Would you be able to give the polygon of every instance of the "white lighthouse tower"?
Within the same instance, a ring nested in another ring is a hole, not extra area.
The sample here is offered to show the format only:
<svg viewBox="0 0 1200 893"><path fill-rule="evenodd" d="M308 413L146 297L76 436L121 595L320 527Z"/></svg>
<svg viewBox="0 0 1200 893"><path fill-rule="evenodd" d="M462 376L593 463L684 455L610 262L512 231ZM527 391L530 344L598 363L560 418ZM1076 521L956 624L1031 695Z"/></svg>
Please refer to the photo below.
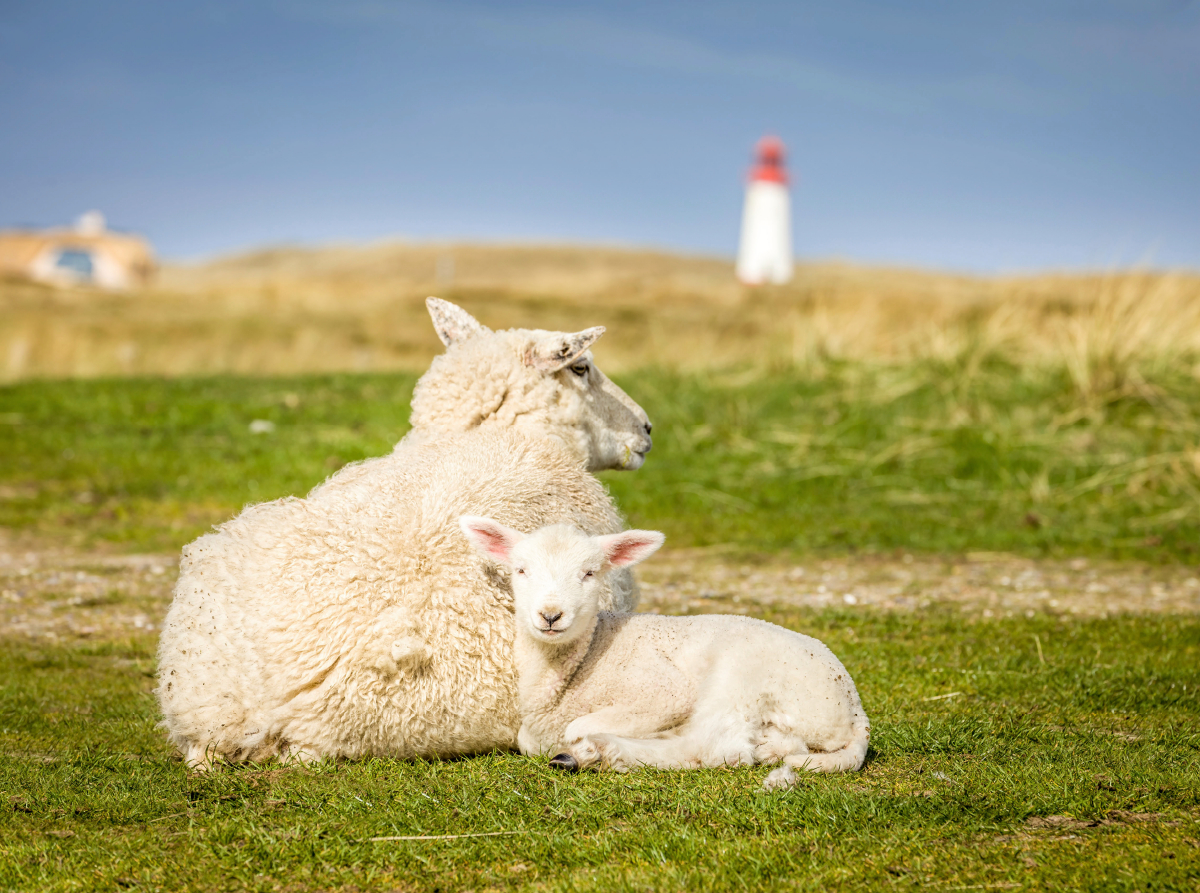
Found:
<svg viewBox="0 0 1200 893"><path fill-rule="evenodd" d="M742 282L752 285L785 283L791 280L793 270L789 196L784 161L784 149L782 141L775 137L765 137L758 143L756 164L752 171L746 193L736 274Z"/></svg>

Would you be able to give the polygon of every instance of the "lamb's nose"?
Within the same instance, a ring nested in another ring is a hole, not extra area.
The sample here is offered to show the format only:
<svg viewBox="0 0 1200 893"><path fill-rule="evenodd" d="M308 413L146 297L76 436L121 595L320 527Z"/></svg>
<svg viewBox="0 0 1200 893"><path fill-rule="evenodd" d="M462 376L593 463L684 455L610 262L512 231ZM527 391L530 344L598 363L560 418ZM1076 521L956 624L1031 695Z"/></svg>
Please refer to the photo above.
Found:
<svg viewBox="0 0 1200 893"><path fill-rule="evenodd" d="M545 620L548 629L553 627L555 622L563 616L561 611L554 613L540 612L540 616Z"/></svg>
<svg viewBox="0 0 1200 893"><path fill-rule="evenodd" d="M653 427L651 422L647 421L644 426L645 431L648 436L651 432Z"/></svg>

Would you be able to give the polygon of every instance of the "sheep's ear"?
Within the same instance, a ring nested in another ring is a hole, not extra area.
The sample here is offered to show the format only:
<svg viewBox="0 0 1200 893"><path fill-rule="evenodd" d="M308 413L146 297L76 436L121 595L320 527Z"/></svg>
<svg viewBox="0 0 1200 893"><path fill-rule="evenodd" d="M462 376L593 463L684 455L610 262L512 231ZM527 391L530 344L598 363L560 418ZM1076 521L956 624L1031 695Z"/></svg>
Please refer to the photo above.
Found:
<svg viewBox="0 0 1200 893"><path fill-rule="evenodd" d="M596 538L612 567L624 567L638 563L649 557L662 546L666 536L661 532L642 530L631 530L620 533Z"/></svg>
<svg viewBox="0 0 1200 893"><path fill-rule="evenodd" d="M471 516L462 516L459 520L461 529L478 552L503 564L509 564L512 548L526 536L487 517Z"/></svg>
<svg viewBox="0 0 1200 893"><path fill-rule="evenodd" d="M525 359L526 364L542 372L553 373L572 363L603 335L606 330L604 326L595 326L576 333L555 333L540 340L527 353Z"/></svg>
<svg viewBox="0 0 1200 893"><path fill-rule="evenodd" d="M474 336L490 333L489 329L481 324L463 309L447 301L431 296L426 299L426 305L440 340L448 347L455 343Z"/></svg>

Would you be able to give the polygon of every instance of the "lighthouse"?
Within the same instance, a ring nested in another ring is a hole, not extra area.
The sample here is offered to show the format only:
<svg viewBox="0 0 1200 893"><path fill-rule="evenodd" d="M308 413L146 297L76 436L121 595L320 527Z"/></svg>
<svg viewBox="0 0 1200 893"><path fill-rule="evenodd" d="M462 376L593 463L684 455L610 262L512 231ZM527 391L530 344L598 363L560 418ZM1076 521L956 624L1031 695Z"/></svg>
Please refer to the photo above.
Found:
<svg viewBox="0 0 1200 893"><path fill-rule="evenodd" d="M790 203L784 159L784 145L778 138L767 136L758 143L755 163L746 192L736 273L742 282L752 285L787 283L792 277L792 250L790 216Z"/></svg>

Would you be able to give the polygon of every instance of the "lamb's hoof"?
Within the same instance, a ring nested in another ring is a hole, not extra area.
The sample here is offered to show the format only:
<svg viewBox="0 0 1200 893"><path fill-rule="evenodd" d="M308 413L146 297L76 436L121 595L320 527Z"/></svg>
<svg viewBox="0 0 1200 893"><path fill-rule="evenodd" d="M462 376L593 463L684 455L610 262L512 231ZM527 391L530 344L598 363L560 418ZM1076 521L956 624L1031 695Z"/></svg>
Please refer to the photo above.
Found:
<svg viewBox="0 0 1200 893"><path fill-rule="evenodd" d="M579 771L579 765L576 759L570 754L564 752L555 756L550 759L549 764L552 768L573 773Z"/></svg>
<svg viewBox="0 0 1200 893"><path fill-rule="evenodd" d="M794 786L797 780L797 776L792 768L785 766L781 766L768 774L763 783L763 789L766 791L781 790L786 790Z"/></svg>

